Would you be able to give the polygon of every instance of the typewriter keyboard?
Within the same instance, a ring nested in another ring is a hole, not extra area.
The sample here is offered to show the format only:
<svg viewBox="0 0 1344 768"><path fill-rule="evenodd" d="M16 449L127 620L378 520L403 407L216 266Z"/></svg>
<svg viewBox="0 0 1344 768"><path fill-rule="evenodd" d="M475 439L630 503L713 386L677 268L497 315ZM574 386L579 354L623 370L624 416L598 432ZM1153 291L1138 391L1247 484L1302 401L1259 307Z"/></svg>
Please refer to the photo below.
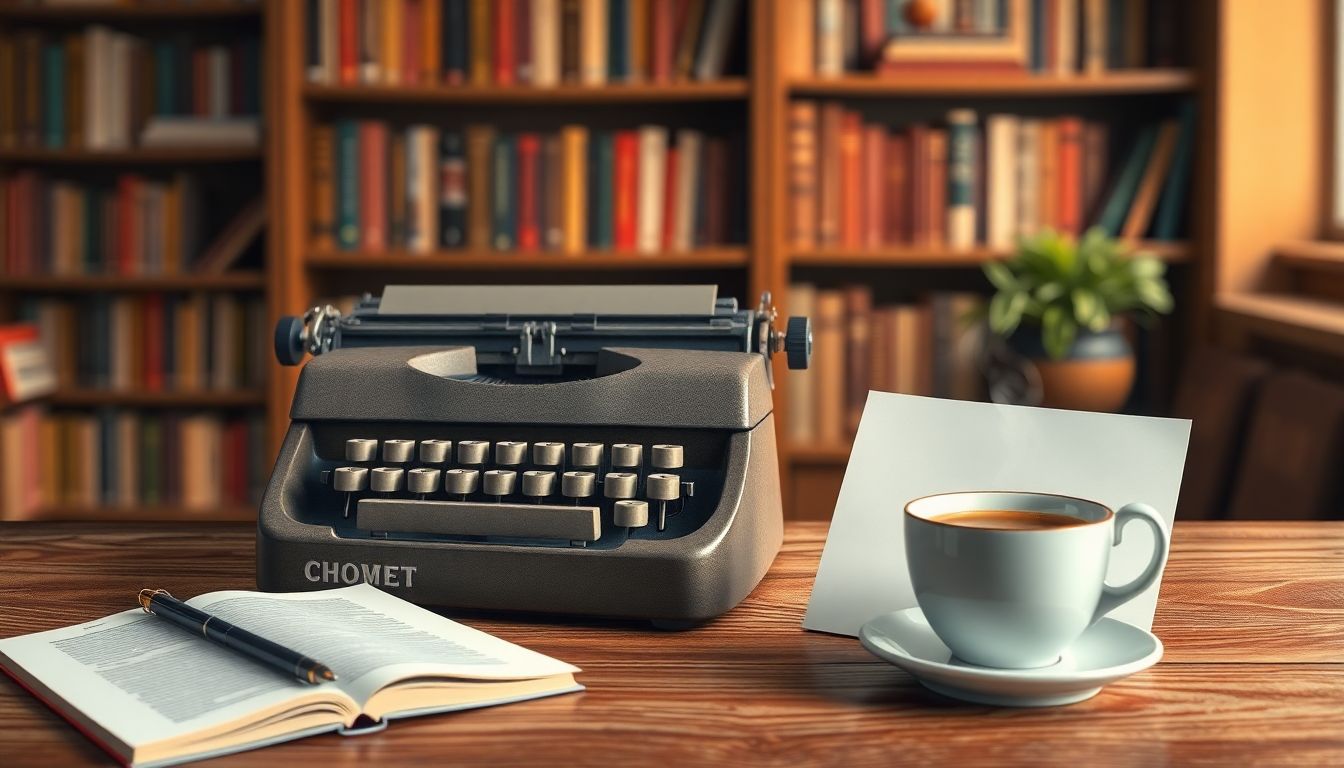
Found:
<svg viewBox="0 0 1344 768"><path fill-rule="evenodd" d="M713 509L722 486L722 462L726 438L697 433L679 436L665 433L636 435L642 442L613 440L569 441L463 437L381 437L322 435L316 441L316 494L326 493L325 519L340 536L425 540L451 540L519 545L612 548L632 538L674 538L694 530Z"/></svg>

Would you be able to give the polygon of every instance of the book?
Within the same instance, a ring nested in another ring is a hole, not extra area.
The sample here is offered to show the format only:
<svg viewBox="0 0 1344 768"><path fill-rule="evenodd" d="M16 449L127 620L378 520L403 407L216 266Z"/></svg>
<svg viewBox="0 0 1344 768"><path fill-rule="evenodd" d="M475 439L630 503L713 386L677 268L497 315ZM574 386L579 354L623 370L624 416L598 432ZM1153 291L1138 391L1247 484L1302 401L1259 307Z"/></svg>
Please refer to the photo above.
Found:
<svg viewBox="0 0 1344 768"><path fill-rule="evenodd" d="M976 175L976 165L978 156L975 113L967 109L956 109L947 115L948 124L946 226L948 248L967 249L974 245L976 238L976 209L973 198Z"/></svg>
<svg viewBox="0 0 1344 768"><path fill-rule="evenodd" d="M467 214L467 181L464 139L462 133L444 129L440 134L439 210L440 228L439 245L446 248L459 248L466 244Z"/></svg>
<svg viewBox="0 0 1344 768"><path fill-rule="evenodd" d="M827 289L815 293L815 318L813 366L816 372L814 389L815 401L815 440L822 445L838 445L845 436L847 401L845 382L846 366L845 354L847 334L845 324L846 299L843 291Z"/></svg>
<svg viewBox="0 0 1344 768"><path fill-rule="evenodd" d="M588 195L585 170L589 137L587 129L582 126L565 126L561 132L563 179L563 198L564 212L562 218L564 227L563 250L571 254L577 254L583 251L587 241L586 222L584 217L585 205Z"/></svg>
<svg viewBox="0 0 1344 768"><path fill-rule="evenodd" d="M862 203L864 170L862 153L863 139L861 116L855 112L846 111L842 117L839 136L839 148L840 168L839 177L840 193L838 202L840 219L839 243L846 248L857 248L862 244L863 232L863 207Z"/></svg>
<svg viewBox="0 0 1344 768"><path fill-rule="evenodd" d="M136 608L80 625L0 640L0 665L11 676L124 765L164 765L231 753L315 734L355 728L360 723L489 706L583 690L574 678L577 668L451 621L366 584L319 592L278 594L238 591L207 593L186 603L325 662L334 670L338 680L313 687L293 680ZM160 653L124 655L126 647L157 648ZM415 579L413 569L395 569L394 581Z"/></svg>
<svg viewBox="0 0 1344 768"><path fill-rule="evenodd" d="M793 100L789 106L788 131L788 178L789 212L787 223L790 243L799 248L810 248L815 246L817 239L817 207L818 203L817 144L817 106L815 102L803 100Z"/></svg>
<svg viewBox="0 0 1344 768"><path fill-rule="evenodd" d="M491 203L491 244L497 250L509 250L517 247L517 173L517 157L516 136L508 134L499 134L495 139L492 152Z"/></svg>
<svg viewBox="0 0 1344 768"><path fill-rule="evenodd" d="M359 172L360 184L359 218L360 226L360 246L367 251L377 251L385 248L388 242L386 230L387 174L388 133L386 124L376 121L361 121L359 125L358 139L360 162Z"/></svg>
<svg viewBox="0 0 1344 768"><path fill-rule="evenodd" d="M637 243L637 213L639 182L639 135L637 131L616 131L614 139L613 226L614 246L617 250L635 251Z"/></svg>
<svg viewBox="0 0 1344 768"><path fill-rule="evenodd" d="M1180 116L1180 130L1169 172L1164 183L1151 234L1154 239L1169 240L1176 238L1190 184L1190 175L1193 162L1193 149L1195 122L1195 103L1189 100L1182 104Z"/></svg>
<svg viewBox="0 0 1344 768"><path fill-rule="evenodd" d="M585 85L601 85L607 81L608 69L608 40L607 36L608 20L608 9L607 0L579 0L578 56L580 80Z"/></svg>
<svg viewBox="0 0 1344 768"><path fill-rule="evenodd" d="M986 245L996 249L1009 249L1014 243L1018 228L1018 203L1017 156L1019 119L1016 115L994 114L987 117L985 126L987 211L986 218Z"/></svg>
<svg viewBox="0 0 1344 768"><path fill-rule="evenodd" d="M517 161L516 224L518 250L535 251L541 247L541 214L538 192L540 186L541 138L537 133L525 132L517 135L516 144Z"/></svg>
<svg viewBox="0 0 1344 768"><path fill-rule="evenodd" d="M1083 152L1084 128L1082 120L1076 117L1062 117L1056 120L1056 144L1057 148L1056 175L1056 228L1063 233L1078 234L1082 232L1083 210Z"/></svg>
<svg viewBox="0 0 1344 768"><path fill-rule="evenodd" d="M785 432L790 445L806 445L816 440L815 397L814 392L817 367L813 365L806 369L793 372L788 378L786 391ZM793 316L816 317L816 287L806 283L794 283L789 286L787 297L787 310Z"/></svg>
<svg viewBox="0 0 1344 768"><path fill-rule="evenodd" d="M1157 127L1149 124L1142 129L1123 165L1097 218L1097 226L1101 227L1108 235L1114 237L1119 235L1125 219L1156 141Z"/></svg>
<svg viewBox="0 0 1344 768"><path fill-rule="evenodd" d="M336 241L341 248L352 249L359 245L359 157L358 124L352 120L340 120L335 125L336 149L335 167L336 171Z"/></svg>
<svg viewBox="0 0 1344 768"><path fill-rule="evenodd" d="M637 202L637 209L635 213L635 249L642 253L647 254L657 253L661 245L662 221L666 183L667 145L667 129L659 126L642 126L638 133Z"/></svg>
<svg viewBox="0 0 1344 768"><path fill-rule="evenodd" d="M1169 172L1181 126L1177 120L1170 120L1162 123L1158 130L1156 139L1141 180L1136 190L1120 233L1121 238L1137 239L1147 232L1162 184Z"/></svg>
<svg viewBox="0 0 1344 768"><path fill-rule="evenodd" d="M443 80L450 85L460 85L466 81L469 68L468 63L471 59L469 49L468 0L443 0L441 43L442 50Z"/></svg>
<svg viewBox="0 0 1344 768"><path fill-rule="evenodd" d="M247 248L259 235L267 219L265 200L259 197L254 199L244 206L194 262L194 271L204 274L221 274L236 264Z"/></svg>
<svg viewBox="0 0 1344 768"><path fill-rule="evenodd" d="M712 0L707 9L703 30L696 57L693 72L694 77L699 80L712 80L723 76L729 48L737 21L741 12L741 0Z"/></svg>
<svg viewBox="0 0 1344 768"><path fill-rule="evenodd" d="M945 129L930 129L927 135L925 160L927 167L927 205L925 229L929 245L934 248L943 247L947 238L949 178L948 168L949 146L949 132Z"/></svg>
<svg viewBox="0 0 1344 768"><path fill-rule="evenodd" d="M677 172L677 200L673 206L675 219L671 249L677 251L689 251L695 244L696 202L699 198L702 179L701 174L704 137L701 132L691 129L680 129L677 134L677 154L679 166Z"/></svg>
<svg viewBox="0 0 1344 768"><path fill-rule="evenodd" d="M852 435L857 430L872 380L871 358L872 342L872 292L867 286L850 286L844 291L846 320L845 379L845 435Z"/></svg>
<svg viewBox="0 0 1344 768"><path fill-rule="evenodd" d="M490 247L491 237L491 155L494 144L494 128L484 125L470 125L466 127L467 215L467 242L473 249L484 249Z"/></svg>

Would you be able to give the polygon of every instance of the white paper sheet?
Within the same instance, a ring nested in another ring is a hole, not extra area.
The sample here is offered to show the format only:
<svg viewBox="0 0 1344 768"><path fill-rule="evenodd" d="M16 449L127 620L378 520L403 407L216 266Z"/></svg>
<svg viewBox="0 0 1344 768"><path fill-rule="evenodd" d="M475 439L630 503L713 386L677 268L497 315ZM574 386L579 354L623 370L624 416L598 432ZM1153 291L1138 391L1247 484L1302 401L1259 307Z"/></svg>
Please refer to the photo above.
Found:
<svg viewBox="0 0 1344 768"><path fill-rule="evenodd" d="M803 624L806 629L856 636L863 623L880 614L916 605L905 564L902 515L905 502L929 494L958 491L1017 490L1065 494L1101 502L1114 509L1136 500L1153 506L1170 525L1174 517L1190 431L1190 421L1012 406L872 392L868 398L851 454ZM1113 550L1108 581L1118 585L1137 575L1149 559L1153 536L1145 525L1128 525L1122 543ZM1161 581L1109 616L1150 630Z"/></svg>

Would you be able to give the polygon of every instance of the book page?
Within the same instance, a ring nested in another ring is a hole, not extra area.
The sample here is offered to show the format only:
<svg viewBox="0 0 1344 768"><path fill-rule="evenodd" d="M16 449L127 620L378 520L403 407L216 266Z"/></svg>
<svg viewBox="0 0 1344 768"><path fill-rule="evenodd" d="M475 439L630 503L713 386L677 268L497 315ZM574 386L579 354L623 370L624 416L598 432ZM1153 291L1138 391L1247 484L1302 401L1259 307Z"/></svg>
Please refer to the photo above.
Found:
<svg viewBox="0 0 1344 768"><path fill-rule="evenodd" d="M11 670L36 682L71 710L76 710L114 738L133 747L203 731L248 718L261 711L287 707L298 698L316 696L331 699L332 723L352 721L354 705L338 690L321 691L277 673L138 609L132 609L106 618L66 628L0 640L0 653Z"/></svg>
<svg viewBox="0 0 1344 768"><path fill-rule="evenodd" d="M273 594L240 591L209 593L187 602L247 630L298 651L329 666L338 676L337 684L360 703L377 690L402 678L435 676L474 680L518 680L578 672L577 668L465 626L393 596L365 583L353 586L317 592Z"/></svg>

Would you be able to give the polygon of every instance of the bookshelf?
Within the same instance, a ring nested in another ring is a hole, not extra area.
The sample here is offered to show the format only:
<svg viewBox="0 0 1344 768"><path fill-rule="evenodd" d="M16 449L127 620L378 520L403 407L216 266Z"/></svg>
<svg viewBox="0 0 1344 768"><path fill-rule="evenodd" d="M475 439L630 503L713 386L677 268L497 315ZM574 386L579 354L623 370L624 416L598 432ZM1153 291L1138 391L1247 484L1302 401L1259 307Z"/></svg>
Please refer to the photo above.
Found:
<svg viewBox="0 0 1344 768"><path fill-rule="evenodd" d="M78 216L57 220L58 204L33 219L37 245L7 239L0 255L0 323L19 319L21 305L58 307L67 318L57 325L58 368L66 368L60 388L40 402L40 433L32 435L31 451L41 454L43 497L20 514L25 518L51 520L254 520L253 506L231 499L247 492L236 482L216 504L191 508L179 503L145 502L142 474L129 491L65 486L66 480L47 481L46 474L87 476L71 446L102 442L95 455L140 453L151 421L158 439L166 439L171 424L206 421L220 426L215 433L183 431L163 448L186 452L210 445L212 435L225 439L226 425L261 419L267 406L265 386L194 386L181 371L160 368L165 381L150 386L145 346L151 333L141 306L159 301L206 306L213 316L217 301L237 305L264 300L268 287L265 248L252 248L225 271L193 271L192 266L248 199L264 195L265 153L260 146L195 145L142 146L139 131L151 117L174 113L216 117L247 115L246 100L260 95L264 61L246 58L247 41L265 39L264 3L238 0L156 1L52 6L0 0L0 38L6 40L4 76L16 77L20 40L35 40L47 68L59 54L59 80L45 68L37 90L4 84L6 121L0 121L0 178L39 177L43 194L79 194ZM97 69L109 94L119 87L110 67L94 61L95 29L129 42L133 63L154 67L168 45L181 45L187 56L215 55L214 66L227 61L227 75L217 68L201 77L204 59L186 62L187 77L169 97L163 69L140 81L123 115L113 115L112 95L96 100L90 78ZM134 340L138 356L131 386L88 374L102 337L90 336L97 317L89 308L134 306L134 332L118 338ZM166 224L186 208L151 208L145 201L158 193L178 207L178 178L199 181L198 237L187 238L185 217ZM22 132L25 118L8 98L25 91L42 106L39 138ZM191 332L180 316L165 318L166 344ZM187 481L180 478L159 485L160 499L177 498ZM86 438L113 425L135 440L110 443L107 435ZM128 126L120 138L109 138L105 126L124 119ZM94 235L61 244L58 228ZM235 453L228 461L236 469L247 462ZM234 350L256 346L239 337ZM254 61L255 87L245 74ZM0 462L17 462L21 457L0 455ZM105 133L96 145L94 128ZM129 182L137 186L120 197Z"/></svg>
<svg viewBox="0 0 1344 768"><path fill-rule="evenodd" d="M565 81L549 86L427 82L409 84L312 82L308 76L307 13L313 3L267 0L242 5L210 0L184 5L157 3L61 8L7 5L0 0L0 31L18 24L58 26L100 22L124 28L217 23L223 29L262 29L265 132L260 150L132 149L109 151L0 148L0 169L18 165L103 174L122 167L155 170L255 168L266 193L265 261L253 268L218 276L90 277L0 277L0 296L32 291L78 297L104 293L251 291L263 295L270 323L324 301L400 281L561 282L714 281L749 306L767 289L785 314L790 283L805 280L837 286L867 281L880 291L925 291L980 284L977 266L1006 252L980 245L964 249L909 245L796 247L789 239L788 106L798 99L839 102L894 125L913 119L940 119L951 106L1052 116L1077 108L1091 119L1124 121L1133 106L1193 99L1200 105L1199 143L1190 202L1191 232L1177 242L1141 242L1170 264L1185 311L1172 321L1173 334L1182 339L1199 335L1191 326L1214 310L1210 292L1210 146L1213 142L1211 95L1217 83L1216 46L1193 38L1190 66L1111 70L1097 74L989 74L958 72L899 76L854 72L828 77L811 72L809 53L800 53L799 1L743 0L734 63L724 78L591 84ZM400 247L338 249L318 246L311 237L313 139L320 126L342 119L388 119L393 125L491 123L512 131L579 123L607 129L653 123L728 131L740 141L746 200L742 241L677 251L582 250L576 253L434 247L419 253ZM776 372L781 466L788 517L821 517L827 513L849 452L848 442L793 444L786 440L789 374L781 361ZM151 408L151 404L252 409L265 414L269 451L275 451L285 431L297 369L272 366L262 390L186 393L169 396L63 391L54 402ZM1198 3L1191 31L1209 28L1210 3ZM179 510L163 506L145 514L168 516ZM226 509L212 520L251 512ZM77 506L58 513L79 516Z"/></svg>

